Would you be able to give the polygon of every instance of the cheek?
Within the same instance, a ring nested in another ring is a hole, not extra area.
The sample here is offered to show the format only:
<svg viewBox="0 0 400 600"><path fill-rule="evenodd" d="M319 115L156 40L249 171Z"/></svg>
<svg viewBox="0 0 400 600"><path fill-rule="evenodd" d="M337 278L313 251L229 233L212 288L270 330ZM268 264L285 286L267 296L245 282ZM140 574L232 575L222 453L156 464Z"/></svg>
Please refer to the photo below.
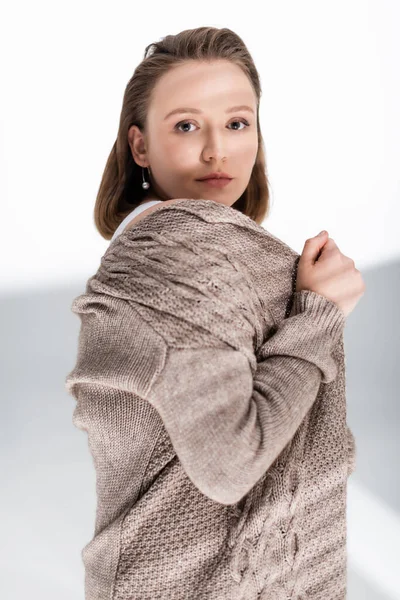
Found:
<svg viewBox="0 0 400 600"><path fill-rule="evenodd" d="M167 137L166 139L160 140L157 146L157 156L167 168L173 168L177 165L181 165L190 164L192 157L197 156L197 150L194 144L184 143L175 136Z"/></svg>
<svg viewBox="0 0 400 600"><path fill-rule="evenodd" d="M257 137L249 136L248 139L242 141L242 143L235 146L234 152L236 156L240 157L243 162L254 162L256 156L258 151L258 141Z"/></svg>

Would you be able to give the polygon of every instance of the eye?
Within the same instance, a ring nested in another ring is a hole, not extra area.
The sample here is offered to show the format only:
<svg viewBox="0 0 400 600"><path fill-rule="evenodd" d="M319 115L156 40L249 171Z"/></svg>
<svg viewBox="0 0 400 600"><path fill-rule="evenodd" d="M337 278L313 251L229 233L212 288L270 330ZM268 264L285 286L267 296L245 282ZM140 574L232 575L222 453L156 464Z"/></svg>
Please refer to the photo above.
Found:
<svg viewBox="0 0 400 600"><path fill-rule="evenodd" d="M178 128L182 126L183 125L194 125L194 123L190 121L181 121L175 125L174 129L183 133L188 133L191 131L183 131ZM234 130L238 131L242 130L249 126L249 123L244 119L239 119L241 120L236 120L231 122L230 124L235 123L241 123L245 125L246 126L241 129L236 129Z"/></svg>

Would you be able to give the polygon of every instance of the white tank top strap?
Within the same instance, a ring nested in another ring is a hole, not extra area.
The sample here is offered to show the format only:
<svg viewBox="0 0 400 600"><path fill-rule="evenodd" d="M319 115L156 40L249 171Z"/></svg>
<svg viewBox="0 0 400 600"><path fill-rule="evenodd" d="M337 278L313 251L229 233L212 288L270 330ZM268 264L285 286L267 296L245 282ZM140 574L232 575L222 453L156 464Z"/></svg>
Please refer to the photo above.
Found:
<svg viewBox="0 0 400 600"><path fill-rule="evenodd" d="M111 238L110 243L122 232L130 221L139 214L151 206L156 204L162 202L161 200L152 200L138 206L125 217L116 230Z"/></svg>

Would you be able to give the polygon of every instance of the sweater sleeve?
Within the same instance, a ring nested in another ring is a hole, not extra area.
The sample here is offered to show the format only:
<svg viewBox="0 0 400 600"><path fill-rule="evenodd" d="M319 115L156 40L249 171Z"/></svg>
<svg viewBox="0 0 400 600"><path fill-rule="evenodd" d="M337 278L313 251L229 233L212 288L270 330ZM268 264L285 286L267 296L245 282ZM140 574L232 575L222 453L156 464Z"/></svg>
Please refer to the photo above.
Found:
<svg viewBox="0 0 400 600"><path fill-rule="evenodd" d="M206 245L181 232L172 233L164 227L161 232L146 231L146 236L130 232L121 236L103 259L101 268L88 287L97 296L100 291L124 301L124 313L131 306L130 319L118 317L118 340L109 351L109 333L102 340L101 374L104 379L106 364L115 379L122 379L126 370L125 387L145 398L159 413L183 468L194 485L210 499L226 505L234 504L243 498L269 468L294 435L316 398L321 384L333 381L337 374L337 366L332 356L333 349L343 331L345 316L338 306L323 296L308 290L296 292L289 317L282 320L274 333L257 346L254 341L257 318L260 308L255 290L246 274L228 252L224 242Z"/></svg>
<svg viewBox="0 0 400 600"><path fill-rule="evenodd" d="M331 302L322 296L307 290L295 294L295 300L291 314L259 349L256 369L253 374L248 358L240 351L230 348L168 348L166 361L163 369L151 388L147 398L158 411L169 434L173 445L188 476L201 492L213 500L228 505L236 503L245 496L269 468L294 435L316 398L323 378L327 384L336 376L336 369L329 354L344 324L344 314Z"/></svg>

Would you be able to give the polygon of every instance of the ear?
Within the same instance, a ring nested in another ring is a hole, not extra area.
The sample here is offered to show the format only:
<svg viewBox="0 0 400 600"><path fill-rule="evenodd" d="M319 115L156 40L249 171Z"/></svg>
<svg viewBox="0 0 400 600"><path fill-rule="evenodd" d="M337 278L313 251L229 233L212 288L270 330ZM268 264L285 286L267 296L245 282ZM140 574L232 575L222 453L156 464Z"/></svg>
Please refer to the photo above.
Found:
<svg viewBox="0 0 400 600"><path fill-rule="evenodd" d="M133 124L129 129L128 134L128 141L131 151L133 157L136 163L140 166L144 167L148 166L147 153L145 145L145 139L139 127Z"/></svg>

